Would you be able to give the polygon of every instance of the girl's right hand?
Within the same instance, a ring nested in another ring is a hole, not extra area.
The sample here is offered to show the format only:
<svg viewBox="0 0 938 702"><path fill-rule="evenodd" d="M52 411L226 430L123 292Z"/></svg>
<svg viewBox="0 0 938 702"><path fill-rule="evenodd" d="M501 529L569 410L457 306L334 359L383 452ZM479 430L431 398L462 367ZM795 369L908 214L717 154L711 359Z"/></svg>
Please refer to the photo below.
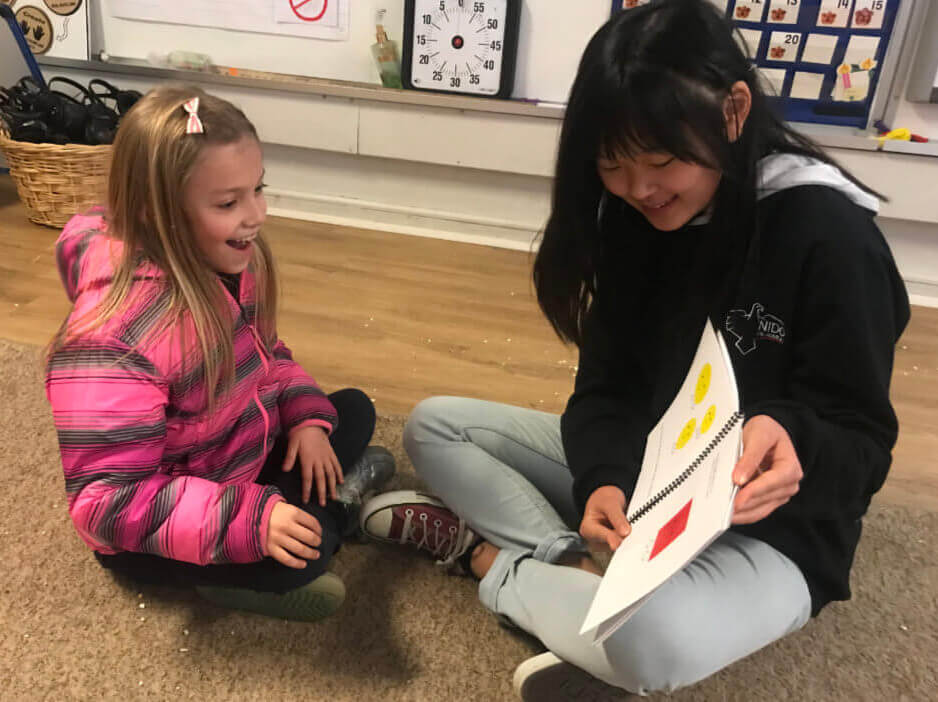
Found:
<svg viewBox="0 0 938 702"><path fill-rule="evenodd" d="M615 551L631 531L625 512L626 500L624 492L616 486L608 485L596 489L589 497L585 506L580 528L580 535L595 547Z"/></svg>
<svg viewBox="0 0 938 702"><path fill-rule="evenodd" d="M308 560L317 560L320 554L316 547L321 546L321 526L316 518L304 511L286 502L278 502L272 509L269 521L267 537L267 554L284 565L297 569L305 568Z"/></svg>

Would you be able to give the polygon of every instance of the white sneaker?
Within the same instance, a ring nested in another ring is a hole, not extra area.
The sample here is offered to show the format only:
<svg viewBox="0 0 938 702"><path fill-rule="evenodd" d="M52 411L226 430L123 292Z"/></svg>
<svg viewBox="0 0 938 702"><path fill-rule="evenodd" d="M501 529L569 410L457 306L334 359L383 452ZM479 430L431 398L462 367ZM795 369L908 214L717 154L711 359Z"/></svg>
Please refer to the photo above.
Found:
<svg viewBox="0 0 938 702"><path fill-rule="evenodd" d="M446 567L454 565L459 557L466 553L477 537L466 523L435 497L410 490L402 490L385 493L369 500L363 505L360 517L361 528L364 534L378 540L402 544L408 544L429 552L436 558L439 565Z"/></svg>
<svg viewBox="0 0 938 702"><path fill-rule="evenodd" d="M590 675L585 671L560 659L549 651L528 659L520 664L516 669L513 678L513 685L516 692L524 702L602 702L623 699L630 695L626 691L609 685Z"/></svg>

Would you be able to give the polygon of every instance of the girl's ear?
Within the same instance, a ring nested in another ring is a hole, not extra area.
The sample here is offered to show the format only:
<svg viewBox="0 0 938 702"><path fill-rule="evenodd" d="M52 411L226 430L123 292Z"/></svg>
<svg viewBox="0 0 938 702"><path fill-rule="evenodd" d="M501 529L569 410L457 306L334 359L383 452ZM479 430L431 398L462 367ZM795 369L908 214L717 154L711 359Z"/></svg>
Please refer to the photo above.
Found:
<svg viewBox="0 0 938 702"><path fill-rule="evenodd" d="M727 134L730 142L735 142L741 135L752 104L752 97L748 85L743 81L737 81L731 88L729 95L725 99L723 108Z"/></svg>

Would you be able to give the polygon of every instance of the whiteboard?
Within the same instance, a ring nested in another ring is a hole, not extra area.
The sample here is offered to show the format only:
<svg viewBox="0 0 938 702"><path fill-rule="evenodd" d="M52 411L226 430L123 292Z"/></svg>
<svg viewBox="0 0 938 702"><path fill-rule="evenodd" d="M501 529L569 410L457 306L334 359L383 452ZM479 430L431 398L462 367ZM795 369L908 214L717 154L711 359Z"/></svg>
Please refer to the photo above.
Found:
<svg viewBox="0 0 938 702"><path fill-rule="evenodd" d="M146 22L157 22L261 33L323 39L343 40L348 38L349 0L187 0L183 3L169 3L156 0L111 0L110 9L115 17Z"/></svg>
<svg viewBox="0 0 938 702"><path fill-rule="evenodd" d="M128 0L100 0L92 4L93 54L103 50L113 57L147 59L150 54L166 54L175 49L209 54L214 64L327 79L381 84L369 48L375 41L375 17L377 9L386 8L385 26L391 39L400 42L403 35L403 0L349 0L348 37L344 42L158 22L142 22L114 16L115 5ZM576 71L579 58L590 37L610 17L610 0L579 0L575 3L552 0L525 0L522 10L514 97L547 102L565 102Z"/></svg>

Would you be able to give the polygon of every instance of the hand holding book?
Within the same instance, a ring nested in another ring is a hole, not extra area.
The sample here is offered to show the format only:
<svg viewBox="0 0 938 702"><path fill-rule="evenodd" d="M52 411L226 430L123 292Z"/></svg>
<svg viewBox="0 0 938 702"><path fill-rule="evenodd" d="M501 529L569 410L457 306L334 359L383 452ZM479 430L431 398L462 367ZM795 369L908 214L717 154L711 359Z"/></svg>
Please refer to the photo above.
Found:
<svg viewBox="0 0 938 702"><path fill-rule="evenodd" d="M734 500L732 524L749 524L759 521L787 502L798 491L803 472L792 441L784 427L768 415L757 415L748 420L743 429L743 440L744 450L733 472L733 481L740 489Z"/></svg>
<svg viewBox="0 0 938 702"><path fill-rule="evenodd" d="M625 515L626 499L622 490L615 485L606 485L595 490L587 501L580 527L580 535L595 547L615 551L632 530Z"/></svg>

